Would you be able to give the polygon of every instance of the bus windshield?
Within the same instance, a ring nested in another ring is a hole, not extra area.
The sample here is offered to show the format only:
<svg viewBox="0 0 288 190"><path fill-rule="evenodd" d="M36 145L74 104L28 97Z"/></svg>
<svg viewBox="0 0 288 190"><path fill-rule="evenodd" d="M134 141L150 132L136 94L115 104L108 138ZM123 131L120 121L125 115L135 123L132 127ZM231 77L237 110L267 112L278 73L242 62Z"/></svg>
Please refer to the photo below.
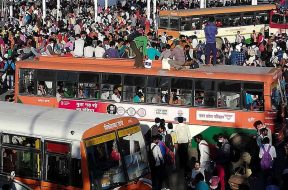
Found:
<svg viewBox="0 0 288 190"><path fill-rule="evenodd" d="M86 140L87 154L87 158L90 176L91 185L91 189L110 189L126 182L120 154L118 150L117 142L115 133L110 133L105 135L93 138L87 141Z"/></svg>
<svg viewBox="0 0 288 190"><path fill-rule="evenodd" d="M90 176L91 185L91 189L109 189L114 188L142 176L147 174L149 170L147 158L145 151L145 145L143 136L139 126L135 126L129 128L123 129L118 131L118 138L116 138L116 134L114 132L100 136L90 139L85 142L87 149L87 158Z"/></svg>
<svg viewBox="0 0 288 190"><path fill-rule="evenodd" d="M125 162L127 170L129 181L147 174L149 172L149 168L145 148L145 144L143 136L139 126L136 126L121 130L118 131L119 140L119 143Z"/></svg>

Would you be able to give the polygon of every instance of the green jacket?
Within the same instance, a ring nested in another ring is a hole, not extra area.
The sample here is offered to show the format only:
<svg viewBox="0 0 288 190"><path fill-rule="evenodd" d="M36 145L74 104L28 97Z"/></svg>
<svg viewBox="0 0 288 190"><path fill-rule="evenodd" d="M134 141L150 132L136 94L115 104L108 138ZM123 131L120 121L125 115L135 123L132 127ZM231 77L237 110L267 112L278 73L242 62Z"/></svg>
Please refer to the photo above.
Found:
<svg viewBox="0 0 288 190"><path fill-rule="evenodd" d="M140 49L141 52L142 50L143 55L146 56L147 56L147 46L148 40L146 36L138 36L140 37L136 37L134 40L135 43L138 49Z"/></svg>

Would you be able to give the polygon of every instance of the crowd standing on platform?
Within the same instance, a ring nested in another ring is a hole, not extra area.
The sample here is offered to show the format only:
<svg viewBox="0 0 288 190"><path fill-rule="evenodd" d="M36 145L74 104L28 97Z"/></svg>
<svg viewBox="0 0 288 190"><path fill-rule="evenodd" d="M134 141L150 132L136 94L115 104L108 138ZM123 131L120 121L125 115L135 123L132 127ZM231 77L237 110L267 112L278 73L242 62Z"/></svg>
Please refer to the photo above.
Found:
<svg viewBox="0 0 288 190"><path fill-rule="evenodd" d="M216 134L213 142L207 142L201 133L191 138L188 125L183 123L184 117L178 117L178 124L166 123L164 119L155 118L155 123L145 135L151 170L153 189L157 190L166 189L172 189L173 185L172 179L175 172L184 172L186 189L193 190L228 190L242 190L253 189L278 190L287 188L286 184L288 163L286 159L284 169L279 167L278 153L283 154L283 149L276 151L271 134L271 130L267 127L259 120L254 122L255 131L250 135L246 135L239 138L240 133L229 136L226 134ZM194 139L198 152L191 152L191 144Z"/></svg>

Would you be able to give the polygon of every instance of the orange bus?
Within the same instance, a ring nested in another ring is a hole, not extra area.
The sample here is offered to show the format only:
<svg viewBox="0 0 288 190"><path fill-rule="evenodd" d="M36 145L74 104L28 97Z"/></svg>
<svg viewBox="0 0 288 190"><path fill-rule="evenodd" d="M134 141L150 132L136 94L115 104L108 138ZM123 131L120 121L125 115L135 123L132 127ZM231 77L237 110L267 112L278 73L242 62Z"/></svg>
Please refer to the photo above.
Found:
<svg viewBox="0 0 288 190"><path fill-rule="evenodd" d="M1 162L1 175L11 173L15 174L14 184L21 189L50 190L61 189L78 190L82 189L87 190L111 189L128 190L136 189L143 190L151 190L151 182L149 179L150 172L148 164L145 142L140 128L138 119L131 117L126 117L97 113L92 113L37 106L0 102L0 122L1 140L0 144L1 152L0 158ZM3 180L1 180L0 185L2 186Z"/></svg>
<svg viewBox="0 0 288 190"><path fill-rule="evenodd" d="M257 120L261 120L273 127L273 115L279 104L279 81L283 75L280 69L265 67L244 67L219 65L215 67L203 66L194 70L162 70L160 61L153 61L152 69L133 69L133 60L115 59L96 59L53 57L41 57L39 61L25 61L17 62L16 70L15 99L19 103L88 111L115 114L122 116L132 116L138 118L141 124L152 125L155 117L163 118L168 122L176 122L178 116L182 116L190 126L192 135L205 131L209 133L216 130L226 130L231 131L253 129L253 123ZM117 93L119 97L118 101L113 98Z"/></svg>
<svg viewBox="0 0 288 190"><path fill-rule="evenodd" d="M200 39L205 39L204 28L205 24L211 16L215 17L216 24L218 27L218 33L217 37L226 38L231 42L235 42L235 38L238 30L247 40L255 29L256 33L262 32L264 35L264 31L269 28L269 17L270 11L276 9L276 5L271 4L267 5L252 5L240 6L222 7L210 8L198 9L176 10L164 10L159 13L158 35L163 35L163 31L175 38L179 38L179 35L184 35L189 36L196 35Z"/></svg>

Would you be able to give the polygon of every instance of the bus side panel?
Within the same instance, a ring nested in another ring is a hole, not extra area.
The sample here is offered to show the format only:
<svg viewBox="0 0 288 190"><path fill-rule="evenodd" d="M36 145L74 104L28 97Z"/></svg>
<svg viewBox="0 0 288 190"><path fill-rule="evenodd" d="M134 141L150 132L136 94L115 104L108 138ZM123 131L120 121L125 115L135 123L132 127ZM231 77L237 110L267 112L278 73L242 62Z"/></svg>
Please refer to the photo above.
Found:
<svg viewBox="0 0 288 190"><path fill-rule="evenodd" d="M82 189L70 186L61 185L57 184L44 181L41 184L41 190L65 190L63 189L68 190L80 190Z"/></svg>
<svg viewBox="0 0 288 190"><path fill-rule="evenodd" d="M26 104L39 106L52 107L58 107L58 103L56 98L54 97L45 97L29 96L18 96L17 99L18 99L18 103L21 103Z"/></svg>
<svg viewBox="0 0 288 190"><path fill-rule="evenodd" d="M83 180L83 189L90 189L90 182L88 170L88 164L86 152L84 143L82 142L80 142L81 159L82 174Z"/></svg>
<svg viewBox="0 0 288 190"><path fill-rule="evenodd" d="M253 123L258 120L264 121L265 116L264 112L243 111L239 110L232 111L228 110L210 109L205 109L191 108L190 111L190 116L189 123L195 125L212 126L231 127L236 128L240 128L253 129Z"/></svg>
<svg viewBox="0 0 288 190"><path fill-rule="evenodd" d="M120 187L119 190L151 190L152 188L152 186L139 181L136 183L131 183L127 185Z"/></svg>
<svg viewBox="0 0 288 190"><path fill-rule="evenodd" d="M16 180L22 183L35 190L40 190L41 188L41 182L37 180L24 178L19 177L15 177Z"/></svg>

